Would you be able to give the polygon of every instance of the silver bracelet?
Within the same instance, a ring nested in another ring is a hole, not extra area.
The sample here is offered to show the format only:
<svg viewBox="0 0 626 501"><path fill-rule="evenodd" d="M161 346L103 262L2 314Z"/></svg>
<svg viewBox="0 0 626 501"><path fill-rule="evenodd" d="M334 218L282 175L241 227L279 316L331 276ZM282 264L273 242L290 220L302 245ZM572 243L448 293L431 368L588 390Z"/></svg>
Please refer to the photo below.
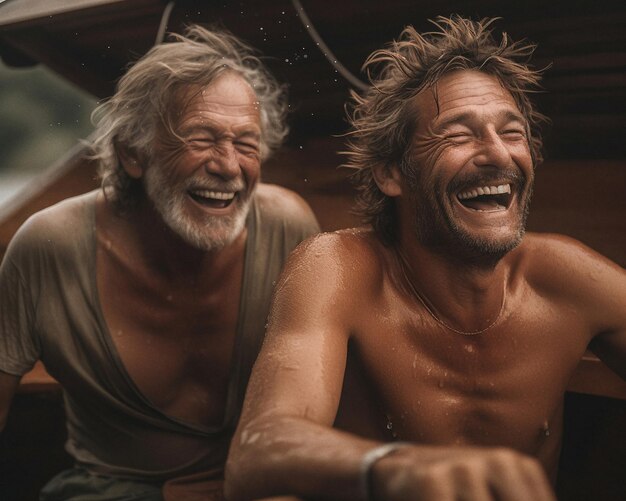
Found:
<svg viewBox="0 0 626 501"><path fill-rule="evenodd" d="M370 450L364 455L360 465L360 487L362 495L362 499L369 501L373 500L371 489L371 475L372 469L376 462L400 449L412 445L407 442L390 442L382 445Z"/></svg>

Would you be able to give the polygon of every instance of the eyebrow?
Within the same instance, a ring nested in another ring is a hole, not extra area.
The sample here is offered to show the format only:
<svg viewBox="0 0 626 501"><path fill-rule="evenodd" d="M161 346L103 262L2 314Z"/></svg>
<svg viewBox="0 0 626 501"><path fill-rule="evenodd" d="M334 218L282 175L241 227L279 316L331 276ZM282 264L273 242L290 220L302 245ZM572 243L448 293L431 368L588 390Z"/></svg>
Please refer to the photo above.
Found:
<svg viewBox="0 0 626 501"><path fill-rule="evenodd" d="M461 123L461 124L475 121L477 116L474 112L468 111L453 114L449 117L437 123L434 127L434 131L440 131L445 129L452 124ZM523 125L527 122L521 113L511 110L503 110L496 113L495 120L502 120L507 122L518 121Z"/></svg>
<svg viewBox="0 0 626 501"><path fill-rule="evenodd" d="M193 124L182 128L181 133L186 134L197 132L208 132L215 135L220 135L222 127L219 122L216 122L208 120L203 120L203 123ZM234 131L237 137L250 137L254 139L260 140L261 136L261 132L258 127L249 125L243 125L240 127L235 127Z"/></svg>

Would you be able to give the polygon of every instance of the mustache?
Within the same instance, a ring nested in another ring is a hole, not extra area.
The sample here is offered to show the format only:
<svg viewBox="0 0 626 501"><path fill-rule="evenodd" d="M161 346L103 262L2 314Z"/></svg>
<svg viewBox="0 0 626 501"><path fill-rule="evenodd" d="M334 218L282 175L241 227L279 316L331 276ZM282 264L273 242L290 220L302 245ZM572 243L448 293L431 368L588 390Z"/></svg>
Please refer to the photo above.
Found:
<svg viewBox="0 0 626 501"><path fill-rule="evenodd" d="M485 170L478 173L457 176L449 185L450 191L455 192L459 191L463 189L472 187L508 183L518 191L522 189L526 182L526 176L516 169L495 169L491 170Z"/></svg>
<svg viewBox="0 0 626 501"><path fill-rule="evenodd" d="M246 186L243 180L235 180L225 181L212 178L208 178L203 176L196 176L186 180L182 184L182 189L186 190L195 189L211 190L212 191L236 192L244 190Z"/></svg>

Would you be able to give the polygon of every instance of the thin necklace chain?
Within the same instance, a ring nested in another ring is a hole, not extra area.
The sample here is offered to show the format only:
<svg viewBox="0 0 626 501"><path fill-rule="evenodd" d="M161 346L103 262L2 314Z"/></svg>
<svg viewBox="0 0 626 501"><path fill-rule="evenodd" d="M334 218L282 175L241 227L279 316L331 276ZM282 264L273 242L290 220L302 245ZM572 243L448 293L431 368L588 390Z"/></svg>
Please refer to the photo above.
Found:
<svg viewBox="0 0 626 501"><path fill-rule="evenodd" d="M475 331L462 331L451 326L437 316L434 312L428 305L423 296L416 288L413 283L405 273L406 278L410 288L413 293L433 319L442 326L447 329L458 334L466 336L472 336L480 334L490 329L496 325L502 315L505 306L506 292L506 283L504 284L500 309L496 318L485 328ZM400 258L401 262L407 270L412 270L408 262L399 249L396 251Z"/></svg>

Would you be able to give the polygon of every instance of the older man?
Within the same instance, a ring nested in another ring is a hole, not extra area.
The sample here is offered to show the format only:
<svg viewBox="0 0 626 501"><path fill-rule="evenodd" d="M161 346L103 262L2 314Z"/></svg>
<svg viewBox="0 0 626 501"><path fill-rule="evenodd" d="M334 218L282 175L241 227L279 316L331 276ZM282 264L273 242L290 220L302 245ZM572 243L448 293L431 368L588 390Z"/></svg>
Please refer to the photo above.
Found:
<svg viewBox="0 0 626 501"><path fill-rule="evenodd" d="M236 424L248 377L262 340L273 286L289 252L304 238L318 231L317 222L305 201L286 189L259 183L261 162L286 136L284 92L249 48L227 32L209 31L197 26L146 53L120 80L116 94L96 111L97 138L93 145L93 158L101 163L102 189L65 201L30 218L13 239L0 269L0 408L3 426L18 380L39 358L65 390L68 432L67 450L75 459L76 467L59 475L44 488L41 499L191 499L193 492L203 499L221 497L221 476L229 441Z"/></svg>
<svg viewBox="0 0 626 501"><path fill-rule="evenodd" d="M539 160L538 116L527 97L540 77L524 63L533 48L492 37L489 20L477 22L455 17L438 19L436 32L422 35L409 26L389 48L373 53L367 64L375 76L365 96L355 96L349 166L359 169L362 209L374 227L322 235L295 251L278 286L265 343L253 372L239 428L233 440L226 473L226 493L236 500L282 494L324 499L447 500L551 500L562 435L563 396L569 379L588 345L609 365L626 378L626 272L576 241L561 236L524 234L535 166Z"/></svg>

